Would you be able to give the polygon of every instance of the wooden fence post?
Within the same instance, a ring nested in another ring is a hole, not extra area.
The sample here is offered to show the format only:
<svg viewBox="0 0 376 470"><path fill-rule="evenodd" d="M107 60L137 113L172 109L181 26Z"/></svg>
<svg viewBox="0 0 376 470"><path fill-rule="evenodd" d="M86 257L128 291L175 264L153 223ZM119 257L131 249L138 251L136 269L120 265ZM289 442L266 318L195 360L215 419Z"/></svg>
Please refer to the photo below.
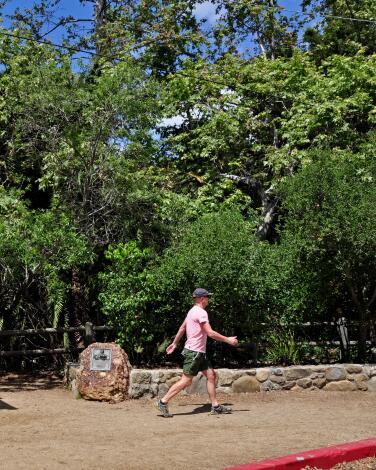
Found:
<svg viewBox="0 0 376 470"><path fill-rule="evenodd" d="M95 341L93 325L94 324L90 322L86 322L85 325L85 334L84 341L85 347L89 346L91 344Z"/></svg>
<svg viewBox="0 0 376 470"><path fill-rule="evenodd" d="M341 361L345 361L349 359L349 340L348 333L347 322L345 317L340 317L337 321L337 329L340 337L341 349Z"/></svg>

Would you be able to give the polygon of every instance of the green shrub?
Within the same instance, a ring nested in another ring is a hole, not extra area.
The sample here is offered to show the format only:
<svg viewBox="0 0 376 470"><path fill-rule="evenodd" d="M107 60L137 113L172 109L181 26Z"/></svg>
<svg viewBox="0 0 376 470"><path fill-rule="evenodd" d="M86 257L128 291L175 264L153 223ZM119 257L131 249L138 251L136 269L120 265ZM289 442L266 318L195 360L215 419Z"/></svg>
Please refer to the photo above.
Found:
<svg viewBox="0 0 376 470"><path fill-rule="evenodd" d="M283 330L271 334L269 338L265 356L265 361L274 365L282 365L284 366L301 363L303 356L303 346L296 341L293 332L288 329L287 330Z"/></svg>
<svg viewBox="0 0 376 470"><path fill-rule="evenodd" d="M247 337L251 331L254 318L260 312L252 307L255 294L251 281L243 274L251 270L246 266L253 262L257 250L257 242L254 236L254 225L243 220L242 216L235 210L226 210L215 213L204 215L183 230L181 235L168 250L159 258L147 250L143 250L134 242L109 248L107 257L111 263L106 272L101 274L102 288L100 296L104 312L112 323L120 327L119 341L131 355L135 351L143 352L145 359L161 352L163 344L172 339L192 304L192 292L196 286L206 287L214 293L208 308L210 320L213 326L226 334L237 334Z"/></svg>

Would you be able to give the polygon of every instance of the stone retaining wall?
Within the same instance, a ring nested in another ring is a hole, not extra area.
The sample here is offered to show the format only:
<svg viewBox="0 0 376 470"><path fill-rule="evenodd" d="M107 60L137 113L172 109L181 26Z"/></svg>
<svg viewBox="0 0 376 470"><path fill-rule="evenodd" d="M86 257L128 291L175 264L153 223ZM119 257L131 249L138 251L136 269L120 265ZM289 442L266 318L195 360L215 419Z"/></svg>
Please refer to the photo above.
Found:
<svg viewBox="0 0 376 470"><path fill-rule="evenodd" d="M333 365L273 367L246 369L217 369L217 391L221 393L250 393L262 391L285 390L320 389L326 391L376 391L376 365L346 364L337 364ZM133 369L130 376L129 397L134 398L163 396L170 386L182 376L182 369L157 369L153 370L141 369ZM206 378L200 373L193 381L192 385L181 393L183 394L206 394ZM65 383L74 390L75 377L78 365L68 364L65 373Z"/></svg>
<svg viewBox="0 0 376 470"><path fill-rule="evenodd" d="M321 389L325 391L376 391L376 365L342 364L334 365L306 366L275 367L247 369L217 369L217 391L223 393L246 393L263 391L284 390ZM131 373L129 394L130 398L163 396L170 386L182 376L182 369L161 369L155 370L133 369ZM181 393L186 394L206 394L206 378L200 374L193 380L192 385Z"/></svg>

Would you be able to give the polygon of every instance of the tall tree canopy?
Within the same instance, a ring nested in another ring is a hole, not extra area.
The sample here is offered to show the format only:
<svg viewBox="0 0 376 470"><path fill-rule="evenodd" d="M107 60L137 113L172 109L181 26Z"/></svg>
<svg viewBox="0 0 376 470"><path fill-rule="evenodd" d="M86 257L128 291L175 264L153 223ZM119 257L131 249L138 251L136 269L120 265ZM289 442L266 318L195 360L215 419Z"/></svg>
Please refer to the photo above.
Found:
<svg viewBox="0 0 376 470"><path fill-rule="evenodd" d="M376 97L375 6L370 0L305 0L292 12L276 0L211 1L103 0L76 2L87 7L85 18L61 12L61 0L42 0L1 17L0 42L0 251L1 301L0 328L109 321L121 328L119 339L137 354L147 350L151 354L170 337L189 302L189 292L199 282L214 290L219 325L231 332L242 327L248 339L252 334L252 323L271 320L288 322L330 318L339 307L349 318L361 320L361 355L368 330L375 318L373 235ZM209 22L198 15L198 10L209 6L215 15ZM230 300L221 294L223 285L234 293Z"/></svg>

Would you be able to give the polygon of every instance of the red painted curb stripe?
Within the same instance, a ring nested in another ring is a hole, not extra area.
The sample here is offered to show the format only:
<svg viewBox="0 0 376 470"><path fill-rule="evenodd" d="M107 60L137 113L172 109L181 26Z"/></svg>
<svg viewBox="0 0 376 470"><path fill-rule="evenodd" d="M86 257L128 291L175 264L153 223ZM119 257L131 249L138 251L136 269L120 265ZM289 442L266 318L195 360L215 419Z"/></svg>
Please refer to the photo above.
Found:
<svg viewBox="0 0 376 470"><path fill-rule="evenodd" d="M370 439L313 450L262 461L256 463L241 465L224 469L227 470L299 470L307 466L319 467L323 469L329 469L339 463L362 459L368 457L372 457L376 455L376 438Z"/></svg>

